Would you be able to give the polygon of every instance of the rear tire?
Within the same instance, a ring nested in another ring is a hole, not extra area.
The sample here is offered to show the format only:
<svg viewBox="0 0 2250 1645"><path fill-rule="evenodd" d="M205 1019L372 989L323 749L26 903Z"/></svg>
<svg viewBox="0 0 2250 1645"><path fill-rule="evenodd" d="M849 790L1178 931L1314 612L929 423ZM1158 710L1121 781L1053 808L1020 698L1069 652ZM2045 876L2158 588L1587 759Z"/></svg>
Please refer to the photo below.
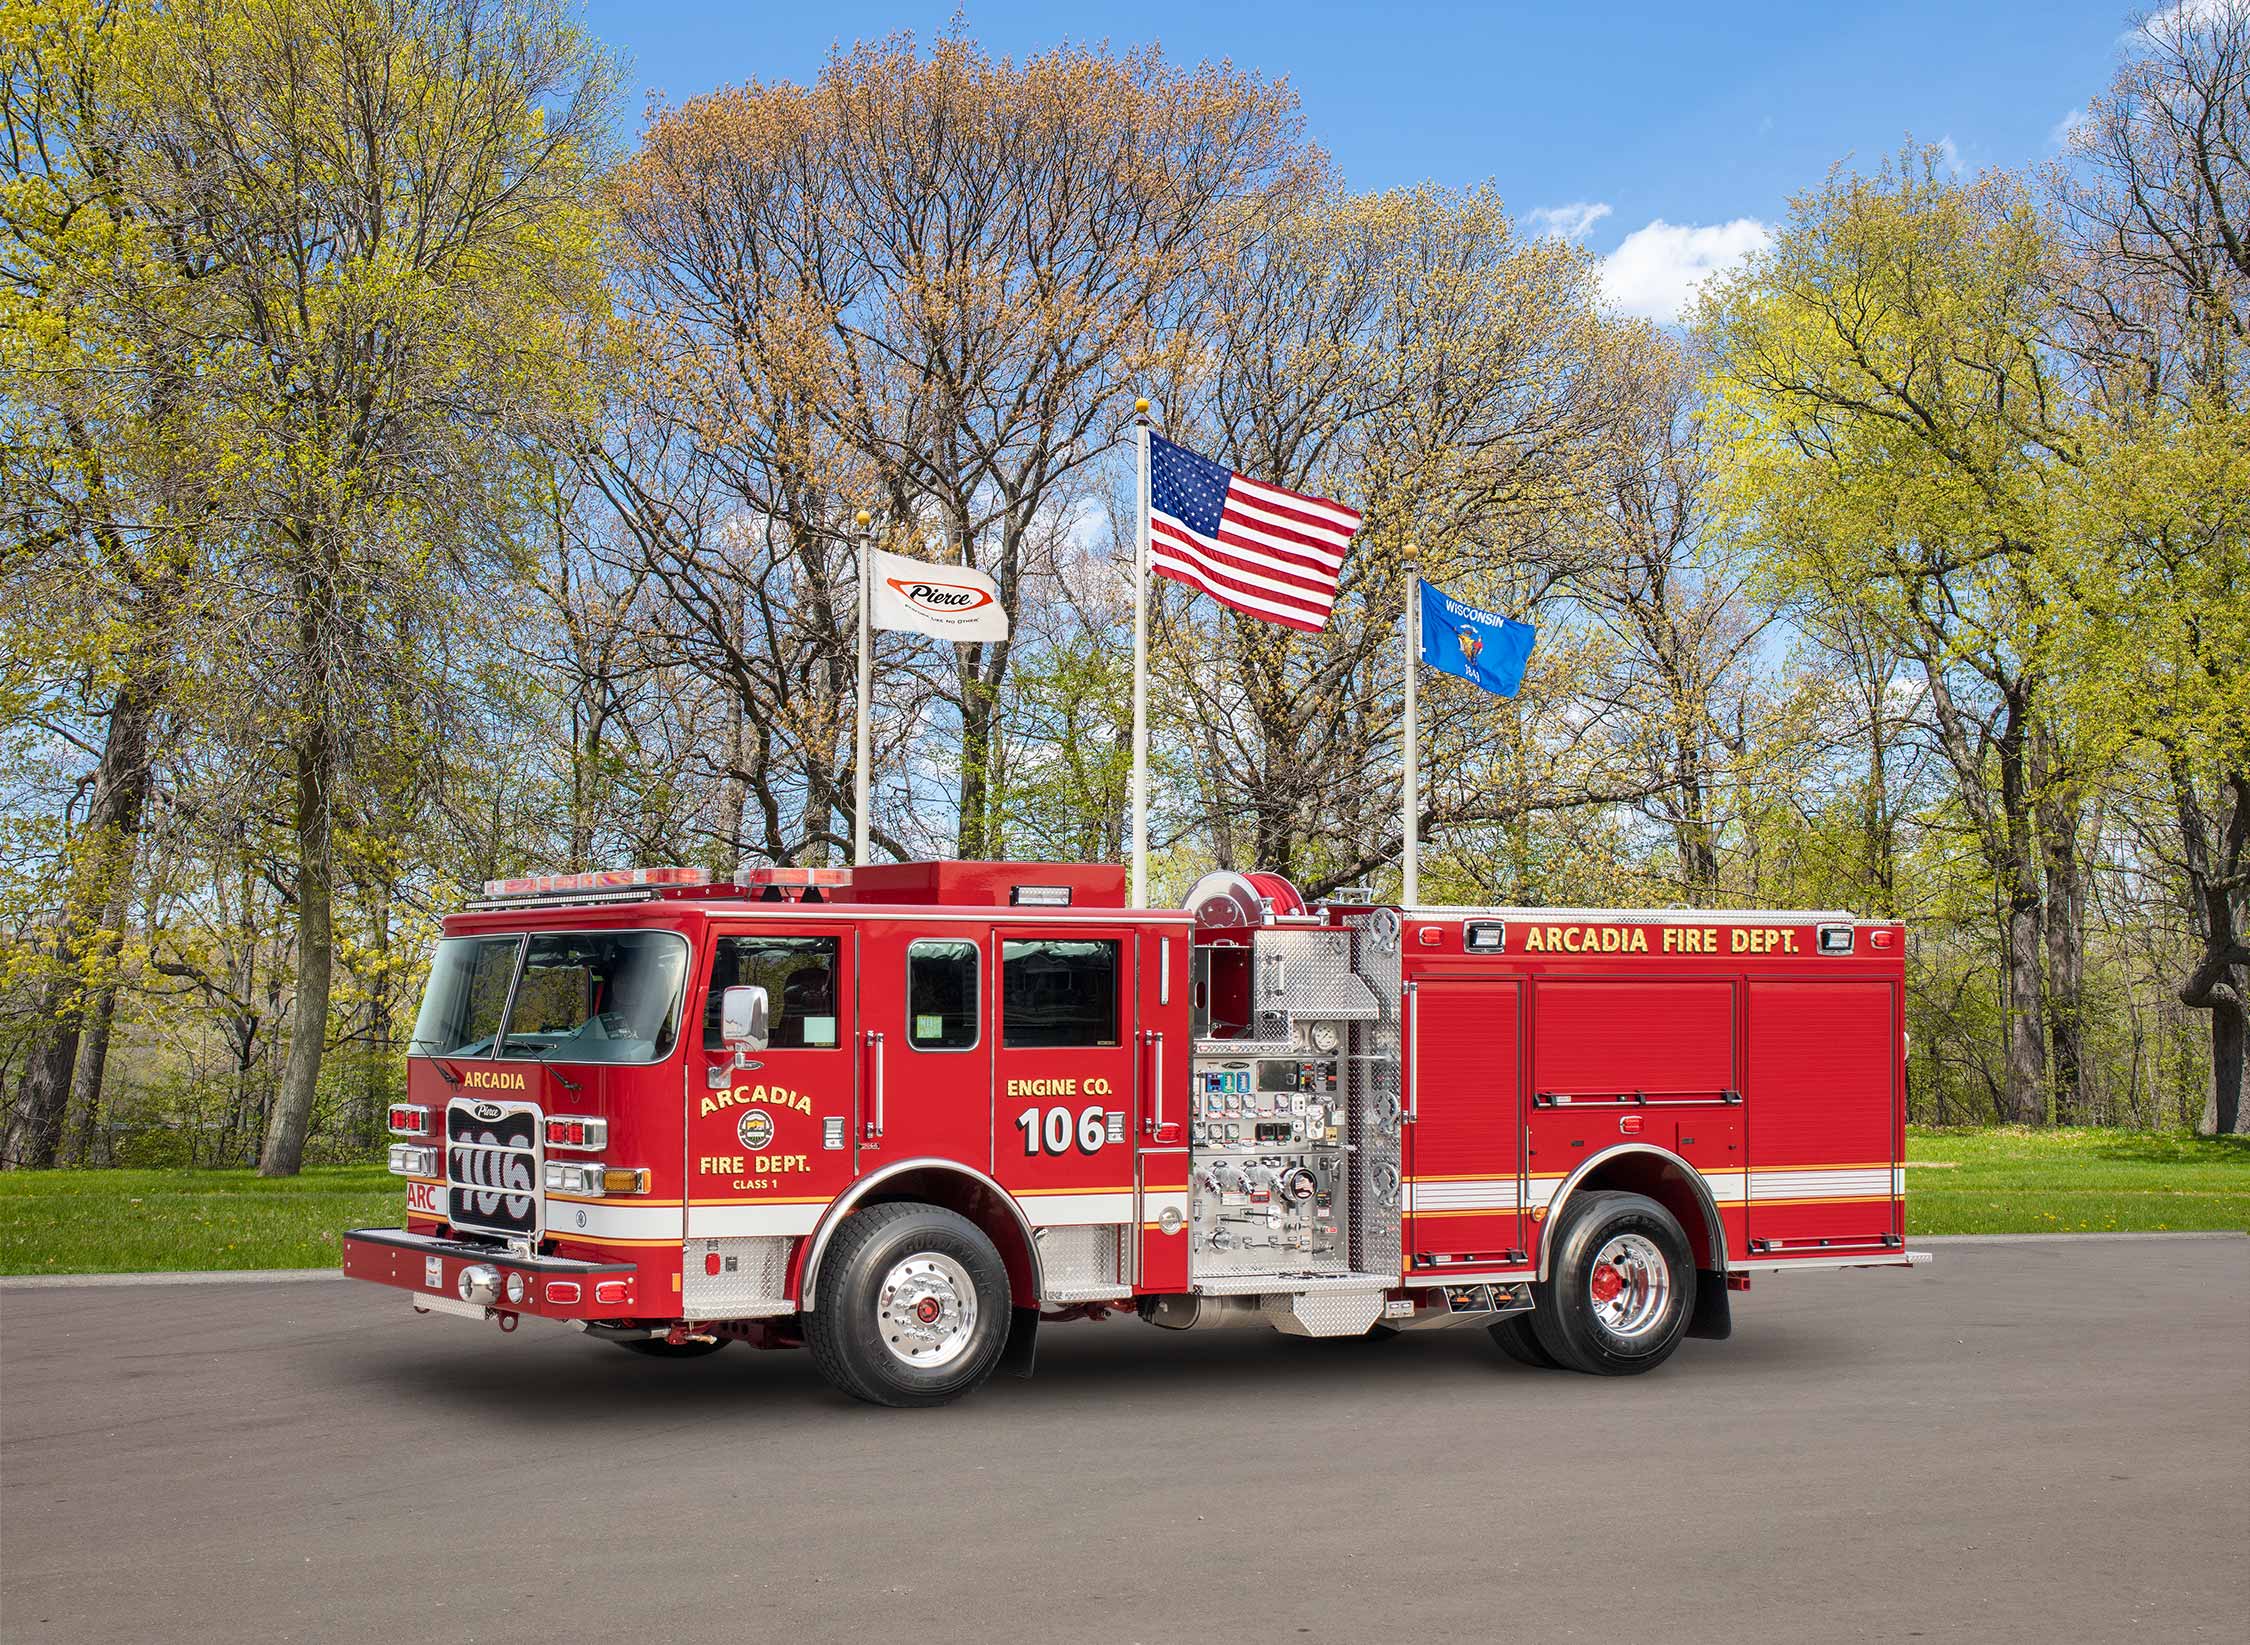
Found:
<svg viewBox="0 0 2250 1645"><path fill-rule="evenodd" d="M1549 1280L1534 1290L1539 1304L1528 1320L1537 1343L1562 1366L1594 1375L1638 1375L1660 1365L1675 1351L1694 1311L1697 1277L1690 1246L1680 1225L1663 1206L1638 1194L1602 1192L1574 1196L1555 1235Z"/></svg>
<svg viewBox="0 0 2250 1645"><path fill-rule="evenodd" d="M1507 1357L1530 1368L1546 1370L1560 1369L1559 1363L1540 1343L1531 1327L1532 1311L1507 1316L1489 1326L1488 1331L1494 1342Z"/></svg>
<svg viewBox="0 0 2250 1645"><path fill-rule="evenodd" d="M682 1360L700 1358L716 1352L727 1345L724 1340L705 1342L693 1340L675 1344L661 1338L640 1338L636 1339L614 1339L619 1347L641 1356L667 1360Z"/></svg>
<svg viewBox="0 0 2250 1645"><path fill-rule="evenodd" d="M951 1211L923 1204L892 1202L857 1211L840 1227L821 1265L818 1308L802 1316L805 1339L822 1374L842 1392L869 1403L895 1407L935 1406L972 1392L991 1376L1005 1348L1012 1320L1010 1287L1004 1263L992 1241L969 1220Z"/></svg>

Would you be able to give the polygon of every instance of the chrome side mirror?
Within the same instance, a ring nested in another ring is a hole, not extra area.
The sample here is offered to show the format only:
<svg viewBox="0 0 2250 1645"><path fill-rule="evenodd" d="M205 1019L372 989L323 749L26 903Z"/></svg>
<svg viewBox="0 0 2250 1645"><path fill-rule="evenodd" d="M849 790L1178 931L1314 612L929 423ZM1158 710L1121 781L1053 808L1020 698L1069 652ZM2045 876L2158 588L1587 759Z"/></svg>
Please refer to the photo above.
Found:
<svg viewBox="0 0 2250 1645"><path fill-rule="evenodd" d="M739 1052L757 1052L767 1050L769 1027L769 1006L767 989L756 985L735 985L725 989L722 998L721 1021L721 1037L724 1044Z"/></svg>

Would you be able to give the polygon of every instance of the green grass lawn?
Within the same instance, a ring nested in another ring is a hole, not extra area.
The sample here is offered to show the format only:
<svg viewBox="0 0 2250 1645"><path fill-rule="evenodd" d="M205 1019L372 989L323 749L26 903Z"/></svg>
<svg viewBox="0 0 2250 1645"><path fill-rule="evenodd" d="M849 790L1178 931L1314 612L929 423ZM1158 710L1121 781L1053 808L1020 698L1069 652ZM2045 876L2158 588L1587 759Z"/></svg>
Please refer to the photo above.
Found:
<svg viewBox="0 0 2250 1645"><path fill-rule="evenodd" d="M403 1220L403 1185L378 1165L309 1168L297 1179L263 1179L248 1170L78 1170L0 1172L0 1274L323 1267L340 1263L340 1231L356 1226L399 1226Z"/></svg>
<svg viewBox="0 0 2250 1645"><path fill-rule="evenodd" d="M265 1180L248 1171L69 1171L0 1173L0 1274L322 1267L340 1261L339 1231L350 1227L400 1225L403 1190L380 1166L316 1167L295 1180ZM1915 1130L1909 1135L1908 1218L1912 1234L2250 1229L2250 1140L2217 1141L2176 1134L2011 1129L1988 1131Z"/></svg>
<svg viewBox="0 0 2250 1645"><path fill-rule="evenodd" d="M2207 1139L2184 1134L2071 1129L2038 1130L2010 1128L1994 1130L1909 1130L1906 1183L1908 1228L1911 1234L2190 1230L2250 1230L2250 1139Z"/></svg>

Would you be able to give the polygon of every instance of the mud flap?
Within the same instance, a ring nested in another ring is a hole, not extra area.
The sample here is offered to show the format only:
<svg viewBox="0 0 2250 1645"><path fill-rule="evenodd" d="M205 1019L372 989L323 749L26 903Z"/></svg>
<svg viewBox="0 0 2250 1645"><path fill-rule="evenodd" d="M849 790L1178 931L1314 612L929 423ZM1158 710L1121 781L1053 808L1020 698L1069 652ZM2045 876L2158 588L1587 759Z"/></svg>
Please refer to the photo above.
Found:
<svg viewBox="0 0 2250 1645"><path fill-rule="evenodd" d="M996 1369L1013 1376L1028 1379L1033 1373L1040 1311L1037 1307L1012 1307L1011 1327Z"/></svg>
<svg viewBox="0 0 2250 1645"><path fill-rule="evenodd" d="M1690 1337L1724 1340L1731 1336L1731 1312L1726 1275L1720 1271L1698 1269L1697 1274L1697 1294L1695 1307L1684 1334Z"/></svg>

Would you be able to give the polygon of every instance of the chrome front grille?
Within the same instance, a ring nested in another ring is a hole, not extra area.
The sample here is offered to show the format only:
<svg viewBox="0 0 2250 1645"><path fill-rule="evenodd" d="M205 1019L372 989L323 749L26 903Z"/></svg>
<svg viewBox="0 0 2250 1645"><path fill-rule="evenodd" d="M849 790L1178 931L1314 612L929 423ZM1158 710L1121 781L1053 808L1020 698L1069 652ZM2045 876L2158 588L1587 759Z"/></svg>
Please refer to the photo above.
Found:
<svg viewBox="0 0 2250 1645"><path fill-rule="evenodd" d="M446 1175L449 1188L450 1221L455 1227L481 1230L517 1238L535 1238L541 1233L543 1200L540 1190L542 1163L540 1114L535 1105L457 1098L448 1106Z"/></svg>

